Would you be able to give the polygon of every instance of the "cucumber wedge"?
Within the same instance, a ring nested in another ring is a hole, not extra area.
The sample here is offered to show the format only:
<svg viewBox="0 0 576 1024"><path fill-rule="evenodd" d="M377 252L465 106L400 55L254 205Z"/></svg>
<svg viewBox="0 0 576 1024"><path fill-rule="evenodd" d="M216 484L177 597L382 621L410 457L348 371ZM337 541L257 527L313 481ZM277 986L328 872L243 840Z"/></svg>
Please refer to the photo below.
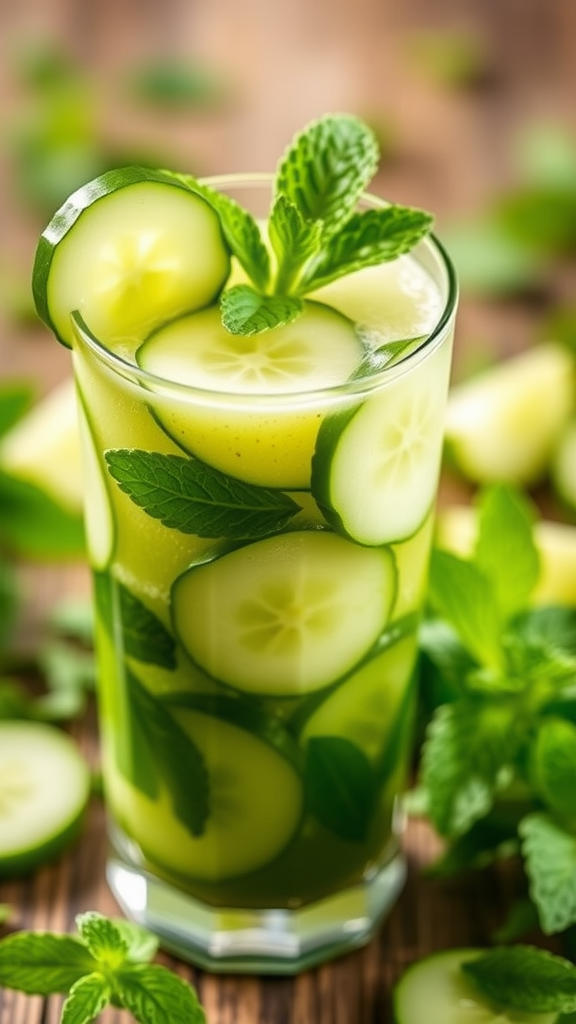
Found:
<svg viewBox="0 0 576 1024"><path fill-rule="evenodd" d="M481 954L481 949L453 949L428 956L418 961L407 969L395 987L393 998L395 1024L473 1024L553 1024L559 1016L555 1013L533 1014L511 1009L491 1003L473 987L460 968L462 963Z"/></svg>
<svg viewBox="0 0 576 1024"><path fill-rule="evenodd" d="M441 350L412 370L395 378L378 394L346 411L327 416L320 429L312 465L312 492L319 506L334 529L365 545L382 545L402 540L414 534L430 511L435 496L442 448L444 412L449 372L449 352Z"/></svg>
<svg viewBox="0 0 576 1024"><path fill-rule="evenodd" d="M278 723L273 723L259 710L235 698L204 696L183 693L167 695L164 700L182 730L188 734L204 759L208 777L210 811L203 834L195 837L174 818L166 791L153 801L127 784L120 776L112 775L110 795L118 816L152 862L177 875L214 882L248 873L275 859L297 831L303 814L303 792L299 769L299 751L294 742Z"/></svg>
<svg viewBox="0 0 576 1024"><path fill-rule="evenodd" d="M72 740L57 728L42 723L18 721L0 721L0 877L23 875L58 856L79 834L90 791L89 770Z"/></svg>
<svg viewBox="0 0 576 1024"><path fill-rule="evenodd" d="M300 696L326 686L349 671L371 647L386 625L396 594L396 568L389 550L360 548L331 533L320 531L295 531L255 542L186 572L175 582L172 592L172 611L175 630L191 659L212 676L245 692L270 696Z"/></svg>
<svg viewBox="0 0 576 1024"><path fill-rule="evenodd" d="M72 347L70 313L77 309L97 337L106 344L123 342L133 348L156 325L187 310L202 308L216 297L229 273L230 262L217 215L204 199L168 175L138 166L108 171L76 191L58 211L40 238L33 270L33 292L38 314L63 344Z"/></svg>
<svg viewBox="0 0 576 1024"><path fill-rule="evenodd" d="M248 337L229 334L222 326L219 308L214 306L173 321L148 337L135 354L140 366L155 376L210 391L234 395L269 396L267 401L246 403L220 402L186 404L158 395L150 402L155 415L170 437L188 452L224 472L248 482L267 486L298 489L309 487L310 467L320 416L317 403L304 407L271 400L270 396L313 391L344 383L362 359L363 348L351 321L320 303L307 302L301 316L293 323Z"/></svg>

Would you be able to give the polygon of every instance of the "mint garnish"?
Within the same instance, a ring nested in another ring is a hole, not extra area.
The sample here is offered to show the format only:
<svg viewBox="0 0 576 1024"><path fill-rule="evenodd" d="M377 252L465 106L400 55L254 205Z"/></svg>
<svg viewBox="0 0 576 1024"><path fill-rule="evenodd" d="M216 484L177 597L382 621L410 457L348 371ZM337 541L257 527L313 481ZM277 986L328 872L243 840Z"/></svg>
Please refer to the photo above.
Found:
<svg viewBox="0 0 576 1024"><path fill-rule="evenodd" d="M325 827L342 838L354 842L361 842L365 840L373 811L377 793L376 775L370 762L362 750L346 738L337 736L313 736L307 742L305 772L306 795L309 809Z"/></svg>
<svg viewBox="0 0 576 1024"><path fill-rule="evenodd" d="M536 812L526 816L520 823L519 830L522 841L522 851L530 885L530 894L537 908L542 929L545 933L550 934L561 931L576 922L576 833L567 830L550 814Z"/></svg>
<svg viewBox="0 0 576 1024"><path fill-rule="evenodd" d="M251 334L289 323L299 315L305 295L351 272L396 258L412 249L431 229L432 216L421 210L393 204L359 211L358 203L378 168L379 151L374 132L358 118L348 115L328 115L307 126L294 140L279 163L276 173L268 225L270 243L274 257L271 261L257 221L233 200L187 176L177 175L178 179L205 197L218 213L228 245L250 279L250 285L240 288L236 286L222 292L223 325L233 334Z"/></svg>
<svg viewBox="0 0 576 1024"><path fill-rule="evenodd" d="M557 1012L570 1013L576 1011L576 966L563 958L530 946L519 945L510 947L499 947L488 951L476 959L462 963L462 971L486 997L500 1006L528 1013L552 1013Z"/></svg>
<svg viewBox="0 0 576 1024"><path fill-rule="evenodd" d="M106 451L105 457L109 472L126 494L151 517L159 519L166 527L205 538L255 539L283 529L301 507L283 492L244 483L194 459L134 449L115 449Z"/></svg>
<svg viewBox="0 0 576 1024"><path fill-rule="evenodd" d="M128 921L111 919L94 912L77 915L78 937L45 932L17 932L0 941L0 985L32 995L68 994L62 1009L61 1024L88 1024L109 1005L127 1009L140 1024L204 1024L205 1016L191 985L164 966L150 963L158 948L157 940L145 929Z"/></svg>
<svg viewBox="0 0 576 1024"><path fill-rule="evenodd" d="M117 600L122 636L123 654L145 663L154 664L172 671L176 666L176 645L174 639L157 616L123 584L106 573L94 573L94 594L99 613L110 632L112 632L115 614L112 603Z"/></svg>

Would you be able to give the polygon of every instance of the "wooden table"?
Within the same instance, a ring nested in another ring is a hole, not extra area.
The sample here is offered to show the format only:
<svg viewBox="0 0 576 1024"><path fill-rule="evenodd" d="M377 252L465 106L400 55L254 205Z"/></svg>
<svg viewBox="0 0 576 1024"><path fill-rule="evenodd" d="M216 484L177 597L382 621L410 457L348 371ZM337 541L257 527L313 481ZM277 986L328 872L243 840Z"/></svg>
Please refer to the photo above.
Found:
<svg viewBox="0 0 576 1024"><path fill-rule="evenodd" d="M199 173L271 169L289 139L305 122L327 110L351 110L390 128L393 146L376 183L380 194L437 211L439 233L452 217L478 209L514 175L510 144L515 131L529 120L548 119L576 129L576 11L574 0L400 0L163 0L99 0L98 4L69 0L4 0L1 13L0 97L4 130L13 130L27 115L29 101L10 60L23 38L51 38L76 54L93 86L101 135L111 145L152 147L169 155L172 163ZM212 977L165 956L163 960L196 985L211 1024L391 1024L390 989L404 967L422 954L448 946L485 943L510 898L515 879L508 872L488 873L456 882L427 881L421 873L439 846L424 822L412 822L405 837L410 877L401 899L373 942L366 949L293 979ZM62 859L28 879L0 885L0 901L12 904L14 927L72 931L76 913L89 909L118 912L104 880L105 840L103 806L95 799L81 842ZM157 55L212 67L228 87L229 99L215 109L159 115L131 104L121 87L126 70ZM491 353L502 354L531 343L536 317L530 304L483 304L464 295L460 314L456 373L472 340L484 339ZM68 372L68 356L41 328L18 325L0 308L0 375L33 376L43 392ZM441 31L474 33L487 60L486 81L468 89L448 88L413 60L415 37ZM0 152L0 266L28 274L41 222L17 200L10 146ZM25 567L22 571L28 597L19 636L33 640L45 609L63 594L86 590L85 568ZM30 999L0 991L0 1024L55 1024L59 1019L59 1000ZM94 710L72 729L92 765L99 761ZM128 1018L117 1011L106 1011L101 1020L112 1024Z"/></svg>

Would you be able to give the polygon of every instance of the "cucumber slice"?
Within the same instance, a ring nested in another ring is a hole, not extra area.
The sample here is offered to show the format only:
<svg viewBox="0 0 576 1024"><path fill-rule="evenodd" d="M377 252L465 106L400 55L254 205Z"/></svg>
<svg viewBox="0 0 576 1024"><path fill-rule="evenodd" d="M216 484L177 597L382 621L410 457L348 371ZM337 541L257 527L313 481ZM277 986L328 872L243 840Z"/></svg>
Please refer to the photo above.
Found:
<svg viewBox="0 0 576 1024"><path fill-rule="evenodd" d="M417 651L416 636L412 634L400 640L361 666L332 691L308 719L301 732L301 742L305 745L310 738L317 736L340 736L352 742L362 750L370 761L376 763L381 756L397 719L404 695L411 680Z"/></svg>
<svg viewBox="0 0 576 1024"><path fill-rule="evenodd" d="M209 781L210 811L203 834L195 838L174 818L166 791L154 802L112 772L110 784L110 796L119 820L152 862L178 875L213 882L250 872L275 859L299 828L303 812L303 790L298 768L299 752L294 742L278 723L273 723L255 707L248 706L237 698L202 696L185 693L164 698L180 727L190 736L204 759Z"/></svg>
<svg viewBox="0 0 576 1024"><path fill-rule="evenodd" d="M78 409L78 424L83 460L83 476L85 491L85 507L84 511L88 554L91 567L99 571L105 569L110 564L114 551L116 530L107 481L95 444L82 396L79 394Z"/></svg>
<svg viewBox="0 0 576 1024"><path fill-rule="evenodd" d="M215 678L246 692L272 696L298 696L324 687L349 671L371 647L386 625L395 596L396 576L395 563L388 549L362 549L331 533L319 531L294 531L253 543L185 572L175 583L172 592L173 621L176 632L193 661Z"/></svg>
<svg viewBox="0 0 576 1024"><path fill-rule="evenodd" d="M304 407L272 400L270 396L295 394L329 387L346 381L362 358L363 348L351 321L320 303L307 302L301 316L291 324L248 337L232 335L222 327L219 309L212 307L174 321L150 336L138 350L135 357L142 368L159 377L219 393L262 396L262 402L232 403L214 401L183 404L160 395L153 397L153 411L165 430L180 446L203 461L245 481L266 486L298 489L309 487L310 465L321 413L318 403Z"/></svg>
<svg viewBox="0 0 576 1024"><path fill-rule="evenodd" d="M552 454L550 466L550 476L552 484L558 496L573 514L576 510L576 420L572 419L563 429L557 441L555 449Z"/></svg>
<svg viewBox="0 0 576 1024"><path fill-rule="evenodd" d="M81 453L77 420L77 403L74 381L68 377L45 396L4 435L0 444L0 466L6 473L34 484L50 496L54 501L72 514L81 515L83 511L83 490Z"/></svg>
<svg viewBox="0 0 576 1024"><path fill-rule="evenodd" d="M88 768L72 740L57 728L42 723L23 721L0 721L0 876L15 876L25 874L58 856L79 834L90 791L90 777Z"/></svg>
<svg viewBox="0 0 576 1024"><path fill-rule="evenodd" d="M430 955L418 961L407 969L395 987L393 998L394 1010L396 1024L489 1024L554 1024L558 1015L554 1013L533 1014L507 1008L490 1002L474 988L460 969L462 963L483 953L478 949L454 949Z"/></svg>
<svg viewBox="0 0 576 1024"><path fill-rule="evenodd" d="M553 342L540 344L496 364L492 367L452 388L448 401L445 433L447 455L465 477L476 483L505 482L532 485L545 475L555 443L576 407L576 379L574 359L566 347ZM554 396L552 400L543 400L543 396Z"/></svg>
<svg viewBox="0 0 576 1024"><path fill-rule="evenodd" d="M429 512L435 497L442 447L444 413L449 371L450 349L446 346L415 368L395 378L378 394L346 411L329 416L322 423L312 464L312 491L319 506L334 529L365 545L381 545L402 540L414 534Z"/></svg>
<svg viewBox="0 0 576 1024"><path fill-rule="evenodd" d="M38 313L62 343L72 348L71 311L78 310L98 338L104 342L139 340L156 325L187 310L201 308L214 300L230 271L229 253L223 239L219 218L204 199L163 172L134 166L106 172L74 193L52 219L40 239L33 268L33 291Z"/></svg>

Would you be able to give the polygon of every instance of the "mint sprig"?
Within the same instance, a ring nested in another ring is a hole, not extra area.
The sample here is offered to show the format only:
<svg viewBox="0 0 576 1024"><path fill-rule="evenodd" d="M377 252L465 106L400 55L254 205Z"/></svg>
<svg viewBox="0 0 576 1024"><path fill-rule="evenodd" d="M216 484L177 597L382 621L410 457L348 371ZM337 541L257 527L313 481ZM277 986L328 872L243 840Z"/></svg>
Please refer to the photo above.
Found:
<svg viewBox="0 0 576 1024"><path fill-rule="evenodd" d="M463 972L484 995L497 1005L527 1013L570 1013L576 1011L576 966L563 958L532 946L518 945L493 949L473 960L465 961L462 965Z"/></svg>
<svg viewBox="0 0 576 1024"><path fill-rule="evenodd" d="M277 166L268 223L272 260L257 221L231 198L191 178L179 175L178 179L203 196L220 216L223 233L231 250L250 280L246 286L225 289L221 297L223 324L232 334L251 334L287 324L300 315L304 296L346 274L393 259L411 250L430 230L433 218L423 210L388 204L360 211L358 204L378 168L379 150L374 132L354 115L328 115L308 125L291 143Z"/></svg>
<svg viewBox="0 0 576 1024"><path fill-rule="evenodd" d="M95 912L88 912L77 916L78 937L45 932L16 932L0 941L0 986L18 990L27 994L44 996L60 993L68 995L62 1007L61 1024L88 1024L110 1004L128 1010L139 1024L205 1024L205 1016L192 985L162 965L150 963L157 951L158 942L146 929L127 921L108 918Z"/></svg>

